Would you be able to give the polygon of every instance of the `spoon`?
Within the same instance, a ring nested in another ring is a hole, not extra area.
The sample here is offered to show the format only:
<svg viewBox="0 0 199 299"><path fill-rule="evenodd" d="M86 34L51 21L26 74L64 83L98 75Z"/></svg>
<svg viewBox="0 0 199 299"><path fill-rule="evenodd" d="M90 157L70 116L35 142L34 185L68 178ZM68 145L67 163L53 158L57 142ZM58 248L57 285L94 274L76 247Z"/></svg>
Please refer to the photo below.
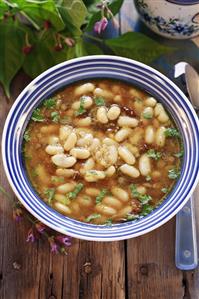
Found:
<svg viewBox="0 0 199 299"><path fill-rule="evenodd" d="M176 238L175 255L175 259L176 267L182 270L191 270L195 269L198 265L198 255L196 233L195 208L194 205L194 198L196 198L196 193L193 193L189 200L182 209L176 216ZM185 74L186 85L191 103L192 103L195 110L197 113L199 110L199 75L189 64L184 62L181 62L175 65L175 77Z"/></svg>

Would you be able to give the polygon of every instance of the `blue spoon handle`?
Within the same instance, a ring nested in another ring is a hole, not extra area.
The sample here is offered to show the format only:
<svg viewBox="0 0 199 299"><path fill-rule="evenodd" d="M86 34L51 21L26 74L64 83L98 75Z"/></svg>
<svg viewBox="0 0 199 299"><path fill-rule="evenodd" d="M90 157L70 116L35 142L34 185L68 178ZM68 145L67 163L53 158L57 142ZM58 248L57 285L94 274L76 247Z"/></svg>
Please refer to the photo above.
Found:
<svg viewBox="0 0 199 299"><path fill-rule="evenodd" d="M198 265L198 257L197 246L196 231L195 212L193 194L190 199L182 209L178 213L176 217L176 242L175 251L176 249L175 255L176 267L182 270L190 270L195 269Z"/></svg>

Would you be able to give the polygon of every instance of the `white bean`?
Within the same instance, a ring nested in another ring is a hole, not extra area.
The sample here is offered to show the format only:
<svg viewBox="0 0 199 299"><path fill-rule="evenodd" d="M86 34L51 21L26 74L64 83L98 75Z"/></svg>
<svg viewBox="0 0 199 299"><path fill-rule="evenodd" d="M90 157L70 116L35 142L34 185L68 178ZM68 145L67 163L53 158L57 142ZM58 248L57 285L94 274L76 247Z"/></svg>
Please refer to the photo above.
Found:
<svg viewBox="0 0 199 299"><path fill-rule="evenodd" d="M137 128L133 130L130 138L129 139L130 143L133 145L137 145L142 141L144 134L144 129L142 128L138 128L140 127Z"/></svg>
<svg viewBox="0 0 199 299"><path fill-rule="evenodd" d="M148 119L154 118L153 117L154 112L152 107L145 107L142 114L143 116L143 118Z"/></svg>
<svg viewBox="0 0 199 299"><path fill-rule="evenodd" d="M98 204L97 206L96 204L96 211L98 212L106 215L111 216L116 214L116 210L114 208L107 206L106 206L102 204Z"/></svg>
<svg viewBox="0 0 199 299"><path fill-rule="evenodd" d="M41 133L44 134L56 133L57 131L57 125L49 125L45 126L42 126L40 130Z"/></svg>
<svg viewBox="0 0 199 299"><path fill-rule="evenodd" d="M164 111L163 111L159 114L158 119L161 123L165 123L165 122L169 121L169 118L166 112Z"/></svg>
<svg viewBox="0 0 199 299"><path fill-rule="evenodd" d="M77 147L70 150L70 155L71 155L76 158L79 159L87 159L90 155L90 151L88 149L84 148L79 148Z"/></svg>
<svg viewBox="0 0 199 299"><path fill-rule="evenodd" d="M112 139L107 137L103 139L103 144L110 145L116 145L117 143Z"/></svg>
<svg viewBox="0 0 199 299"><path fill-rule="evenodd" d="M105 177L106 176L104 171L94 170L89 170L85 172L85 176L84 177L87 182L95 182L101 179L104 179Z"/></svg>
<svg viewBox="0 0 199 299"><path fill-rule="evenodd" d="M82 85L81 85L77 87L76 87L74 92L75 96L78 96L83 95L87 93L93 92L95 88L94 84L90 83L86 83Z"/></svg>
<svg viewBox="0 0 199 299"><path fill-rule="evenodd" d="M137 191L141 194L143 195L146 194L146 188L143 186L137 186Z"/></svg>
<svg viewBox="0 0 199 299"><path fill-rule="evenodd" d="M91 188L86 188L85 191L86 194L92 196L96 196L94 197L98 196L99 192L100 193L99 189L95 188L93 188L89 187Z"/></svg>
<svg viewBox="0 0 199 299"><path fill-rule="evenodd" d="M124 164L121 166L120 167L121 172L131 177L136 178L140 176L140 173L138 169L133 166L131 166L127 164Z"/></svg>
<svg viewBox="0 0 199 299"><path fill-rule="evenodd" d="M66 201L67 203L67 197L62 194L55 194L53 198L55 200L60 202L64 204Z"/></svg>
<svg viewBox="0 0 199 299"><path fill-rule="evenodd" d="M75 188L75 183L73 182L69 183L66 183L61 185L57 187L57 191L60 193L66 194L67 193L71 191Z"/></svg>
<svg viewBox="0 0 199 299"><path fill-rule="evenodd" d="M102 201L102 204L104 204L108 206L112 207L116 209L120 209L122 206L121 202L116 198L112 196L105 196Z"/></svg>
<svg viewBox="0 0 199 299"><path fill-rule="evenodd" d="M108 150L109 160L111 164L115 164L116 163L118 158L118 154L117 149L115 145L110 145L112 146L108 146Z"/></svg>
<svg viewBox="0 0 199 299"><path fill-rule="evenodd" d="M83 138L81 138L77 141L77 145L81 147L88 146L90 146L92 143L93 139L93 135L89 133L90 134L85 134Z"/></svg>
<svg viewBox="0 0 199 299"><path fill-rule="evenodd" d="M58 154L56 155L55 155L51 158L53 163L57 166L60 167L65 168L69 168L73 166L76 162L77 161L75 157L69 156L64 155L66 154Z"/></svg>
<svg viewBox="0 0 199 299"><path fill-rule="evenodd" d="M143 176L147 176L151 171L151 167L150 158L146 155L148 154L144 154L140 157L139 162L139 169L141 173Z"/></svg>
<svg viewBox="0 0 199 299"><path fill-rule="evenodd" d="M114 120L118 118L121 112L121 109L117 106L116 105L112 106L109 110L108 109L107 116L109 120Z"/></svg>
<svg viewBox="0 0 199 299"><path fill-rule="evenodd" d="M146 143L148 144L152 144L154 142L155 136L155 132L153 126L147 126L145 130L145 134L144 138Z"/></svg>
<svg viewBox="0 0 199 299"><path fill-rule="evenodd" d="M99 88L95 88L94 93L95 96L101 96L105 98L109 99L113 98L113 93L105 89Z"/></svg>
<svg viewBox="0 0 199 299"><path fill-rule="evenodd" d="M48 140L48 144L53 145L60 143L59 142L59 138L56 136L49 136Z"/></svg>
<svg viewBox="0 0 199 299"><path fill-rule="evenodd" d="M64 151L63 146L62 148L61 144L55 144L53 145L48 145L45 149L46 153L50 155L53 155L63 153Z"/></svg>
<svg viewBox="0 0 199 299"><path fill-rule="evenodd" d="M165 142L165 129L166 131L165 127L162 126L158 128L155 135L155 141L157 146L162 147L164 146Z"/></svg>
<svg viewBox="0 0 199 299"><path fill-rule="evenodd" d="M83 96L82 98L81 96L81 101L78 101L74 102L72 105L72 109L77 110L81 107L80 106L81 102L83 103L83 107L86 109L91 107L93 103L93 101L91 97L89 96Z"/></svg>
<svg viewBox="0 0 199 299"><path fill-rule="evenodd" d="M88 117L78 119L74 119L76 120L74 121L76 126L85 127L90 126L92 121L91 119L92 118L88 116Z"/></svg>
<svg viewBox="0 0 199 299"><path fill-rule="evenodd" d="M101 123L105 124L108 123L107 111L106 107L102 106L103 107L98 108L96 118L97 116L97 120Z"/></svg>
<svg viewBox="0 0 199 299"><path fill-rule="evenodd" d="M95 88L94 92L93 92L95 96L103 96L103 89L99 88Z"/></svg>
<svg viewBox="0 0 199 299"><path fill-rule="evenodd" d="M127 202L129 200L129 196L127 192L121 188L117 187L112 187L111 190L112 194L116 197L123 202Z"/></svg>
<svg viewBox="0 0 199 299"><path fill-rule="evenodd" d="M74 176L75 172L75 170L71 169L67 169L59 168L57 169L56 170L56 175L61 176L67 177L68 178Z"/></svg>
<svg viewBox="0 0 199 299"><path fill-rule="evenodd" d="M63 141L67 139L67 138L70 134L71 133L73 128L70 126L61 126L59 130L59 137L61 141Z"/></svg>
<svg viewBox="0 0 199 299"><path fill-rule="evenodd" d="M164 109L162 105L163 104L157 103L154 109L154 115L157 116L161 113Z"/></svg>
<svg viewBox="0 0 199 299"><path fill-rule="evenodd" d="M142 100L138 99L136 99L134 103L134 109L136 113L136 114L140 115L143 110L143 104Z"/></svg>
<svg viewBox="0 0 199 299"><path fill-rule="evenodd" d="M85 162L83 167L84 171L94 169L95 163L94 159L92 158L90 158Z"/></svg>
<svg viewBox="0 0 199 299"><path fill-rule="evenodd" d="M155 106L157 102L155 98L151 97L148 97L144 102L145 105L150 107L154 107Z"/></svg>
<svg viewBox="0 0 199 299"><path fill-rule="evenodd" d="M67 151L71 150L75 145L77 141L77 136L73 131L68 137L64 144L64 149Z"/></svg>
<svg viewBox="0 0 199 299"><path fill-rule="evenodd" d="M55 208L55 209L64 214L71 214L71 209L67 206L66 206L63 204L59 202L55 202L54 206Z"/></svg>
<svg viewBox="0 0 199 299"><path fill-rule="evenodd" d="M120 103L122 100L122 96L120 95L115 95L113 99L114 102L116 103Z"/></svg>
<svg viewBox="0 0 199 299"><path fill-rule="evenodd" d="M82 197L78 197L77 200L77 201L80 205L81 206L85 207L87 208L92 206L93 202L91 197L87 196L80 196Z"/></svg>
<svg viewBox="0 0 199 299"><path fill-rule="evenodd" d="M115 139L117 142L121 142L125 140L130 134L132 132L131 129L127 128L123 128L119 130L115 135Z"/></svg>
<svg viewBox="0 0 199 299"><path fill-rule="evenodd" d="M106 170L105 173L107 177L109 177L113 176L116 171L115 167L112 165L113 166L109 166Z"/></svg>
<svg viewBox="0 0 199 299"><path fill-rule="evenodd" d="M114 217L115 218L126 218L126 216L132 212L132 206L127 206L125 207L118 212Z"/></svg>
<svg viewBox="0 0 199 299"><path fill-rule="evenodd" d="M134 155L130 152L126 146L119 146L118 148L118 152L121 158L128 164L133 165L135 163L135 159Z"/></svg>
<svg viewBox="0 0 199 299"><path fill-rule="evenodd" d="M73 201L70 206L70 208L71 208L73 213L78 214L80 213L80 207L78 202L77 201Z"/></svg>
<svg viewBox="0 0 199 299"><path fill-rule="evenodd" d="M138 120L135 118L127 116L120 116L118 120L118 122L117 122L120 127L136 127L138 124Z"/></svg>
<svg viewBox="0 0 199 299"><path fill-rule="evenodd" d="M98 138L94 138L91 145L89 149L91 149L89 150L93 152L97 151L97 150L100 146L100 140Z"/></svg>

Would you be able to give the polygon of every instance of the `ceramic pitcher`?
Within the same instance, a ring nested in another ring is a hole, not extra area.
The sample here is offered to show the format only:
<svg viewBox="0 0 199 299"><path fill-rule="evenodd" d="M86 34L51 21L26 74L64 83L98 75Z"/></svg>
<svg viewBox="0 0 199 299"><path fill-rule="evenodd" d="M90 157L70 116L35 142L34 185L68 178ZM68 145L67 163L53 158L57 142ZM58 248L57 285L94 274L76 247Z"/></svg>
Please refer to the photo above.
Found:
<svg viewBox="0 0 199 299"><path fill-rule="evenodd" d="M199 1L193 0L135 0L136 7L139 13L142 20L150 29L159 34L166 37L176 39L186 39L191 38L199 34Z"/></svg>

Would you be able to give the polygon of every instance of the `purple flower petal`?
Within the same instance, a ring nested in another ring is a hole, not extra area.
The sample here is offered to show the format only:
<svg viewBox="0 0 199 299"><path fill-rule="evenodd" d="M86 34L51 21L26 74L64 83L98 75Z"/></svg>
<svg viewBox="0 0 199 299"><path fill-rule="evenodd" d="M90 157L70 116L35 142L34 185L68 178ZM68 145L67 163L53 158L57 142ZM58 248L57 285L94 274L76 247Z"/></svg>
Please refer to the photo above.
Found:
<svg viewBox="0 0 199 299"><path fill-rule="evenodd" d="M105 30L108 24L108 21L106 17L103 17L100 21L96 22L94 26L94 31L99 34Z"/></svg>
<svg viewBox="0 0 199 299"><path fill-rule="evenodd" d="M56 240L58 241L62 244L66 246L71 246L71 237L62 235L58 235L60 236L56 236Z"/></svg>
<svg viewBox="0 0 199 299"><path fill-rule="evenodd" d="M27 237L26 242L31 242L32 244L35 240L35 237L33 231L33 229L31 228L28 233Z"/></svg>

